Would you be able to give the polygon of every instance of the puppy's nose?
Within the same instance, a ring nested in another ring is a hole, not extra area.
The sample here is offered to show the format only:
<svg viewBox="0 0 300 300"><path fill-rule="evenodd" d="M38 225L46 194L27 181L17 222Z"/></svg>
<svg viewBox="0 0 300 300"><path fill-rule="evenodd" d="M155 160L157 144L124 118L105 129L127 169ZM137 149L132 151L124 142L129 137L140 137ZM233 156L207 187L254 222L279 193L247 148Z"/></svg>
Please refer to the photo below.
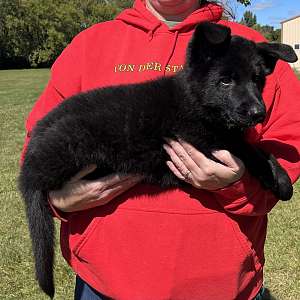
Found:
<svg viewBox="0 0 300 300"><path fill-rule="evenodd" d="M248 112L251 119L254 123L261 123L263 122L265 118L266 112L264 108L265 107L259 107L255 106L255 107L250 108L249 112Z"/></svg>

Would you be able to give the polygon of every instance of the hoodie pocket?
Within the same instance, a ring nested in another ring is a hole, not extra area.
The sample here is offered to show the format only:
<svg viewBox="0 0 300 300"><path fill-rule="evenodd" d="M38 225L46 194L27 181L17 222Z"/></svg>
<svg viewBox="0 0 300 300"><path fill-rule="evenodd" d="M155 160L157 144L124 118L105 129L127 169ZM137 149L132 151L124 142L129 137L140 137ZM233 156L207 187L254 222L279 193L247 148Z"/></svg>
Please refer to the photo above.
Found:
<svg viewBox="0 0 300 300"><path fill-rule="evenodd" d="M101 229L103 221L103 217L95 217L86 228L81 235L73 247L72 252L73 252L75 256L80 257L81 250L82 250L87 242L88 242L92 237L95 243L99 242L99 237L101 237ZM95 236L98 236L97 240L95 240Z"/></svg>
<svg viewBox="0 0 300 300"><path fill-rule="evenodd" d="M204 213L194 214L142 211L136 210L120 209L104 218L95 218L87 228L74 248L73 252L82 264L77 267L87 273L94 287L115 299L129 299L134 300L147 299L212 299L216 300L231 299L247 299L250 297L236 298L247 286L253 286L252 281L257 281L256 275L260 269L257 256L250 243L239 228L238 224L233 222L225 213ZM127 288L134 284L134 288ZM248 287L246 292L251 293Z"/></svg>

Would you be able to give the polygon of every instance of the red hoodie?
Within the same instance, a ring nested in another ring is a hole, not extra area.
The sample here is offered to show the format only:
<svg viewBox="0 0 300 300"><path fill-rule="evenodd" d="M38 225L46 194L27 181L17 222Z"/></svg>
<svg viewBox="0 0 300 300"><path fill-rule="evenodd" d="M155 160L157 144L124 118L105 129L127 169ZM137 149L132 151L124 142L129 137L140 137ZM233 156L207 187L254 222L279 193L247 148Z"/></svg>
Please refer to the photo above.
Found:
<svg viewBox="0 0 300 300"><path fill-rule="evenodd" d="M183 190L175 189L166 191L154 186L141 184L106 205L81 212L67 214L61 225L61 247L63 255L75 272L95 289L114 299L124 300L246 300L255 297L262 285L264 257L263 251L266 234L267 214L278 201L269 191L263 189L258 181L246 173L241 180L226 188L213 192L188 187ZM32 129L36 122L64 99L76 93L98 87L127 83L139 82L160 76L173 74L183 67L186 47L196 23L206 20L228 25L233 33L257 41L263 40L260 34L242 25L220 20L223 10L215 4L205 4L181 23L170 29L147 10L141 0L137 0L133 8L123 11L115 20L95 25L76 36L53 65L51 78L44 92L35 105L27 120L27 143ZM300 85L287 63L279 62L274 73L268 78L264 93L268 116L264 124L249 131L248 140L274 153L288 172L294 182L298 177L300 169L298 151L300 147Z"/></svg>

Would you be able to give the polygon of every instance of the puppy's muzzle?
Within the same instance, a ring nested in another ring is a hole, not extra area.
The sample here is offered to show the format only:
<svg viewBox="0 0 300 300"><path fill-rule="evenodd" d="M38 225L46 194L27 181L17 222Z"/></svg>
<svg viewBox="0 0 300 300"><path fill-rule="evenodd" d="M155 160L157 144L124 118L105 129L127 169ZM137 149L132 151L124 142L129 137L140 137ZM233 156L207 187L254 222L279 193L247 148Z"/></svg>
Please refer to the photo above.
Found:
<svg viewBox="0 0 300 300"><path fill-rule="evenodd" d="M264 106L254 106L250 108L248 112L249 119L251 120L251 123L255 124L262 123L264 120L266 116L266 111Z"/></svg>

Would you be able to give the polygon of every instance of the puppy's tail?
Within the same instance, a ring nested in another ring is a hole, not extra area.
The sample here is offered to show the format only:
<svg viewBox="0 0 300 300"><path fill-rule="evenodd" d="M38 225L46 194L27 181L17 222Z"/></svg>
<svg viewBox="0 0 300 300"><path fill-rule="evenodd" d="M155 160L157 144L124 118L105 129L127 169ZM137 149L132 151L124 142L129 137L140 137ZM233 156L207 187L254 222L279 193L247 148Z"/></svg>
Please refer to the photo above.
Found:
<svg viewBox="0 0 300 300"><path fill-rule="evenodd" d="M54 298L54 292L53 267L54 255L54 232L55 230L53 218L49 212L47 197L47 193L37 190L33 191L27 191L23 195L25 200L28 222L32 243L32 247L35 260L36 277L40 287L49 297Z"/></svg>

